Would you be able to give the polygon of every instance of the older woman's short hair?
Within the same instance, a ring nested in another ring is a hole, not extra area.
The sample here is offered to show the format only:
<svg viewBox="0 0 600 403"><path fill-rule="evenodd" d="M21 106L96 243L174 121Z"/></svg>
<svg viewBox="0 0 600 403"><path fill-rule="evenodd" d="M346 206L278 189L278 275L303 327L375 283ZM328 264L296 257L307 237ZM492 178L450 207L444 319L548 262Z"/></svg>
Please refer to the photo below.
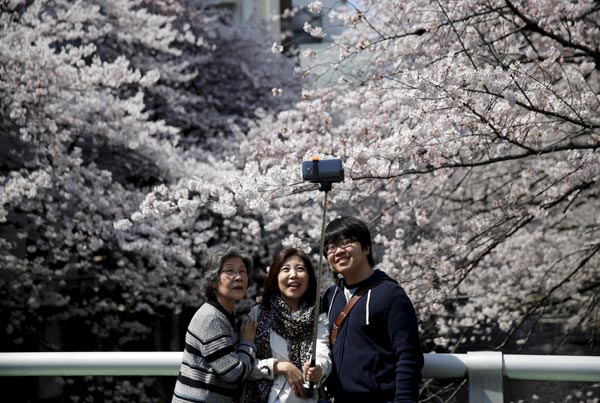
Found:
<svg viewBox="0 0 600 403"><path fill-rule="evenodd" d="M224 263L227 259L236 257L242 260L248 271L252 270L252 259L248 256L239 251L236 247L228 246L230 247L218 247L208 252L204 267L203 286L202 288L205 299L212 301L217 301L215 290L219 280L219 275Z"/></svg>

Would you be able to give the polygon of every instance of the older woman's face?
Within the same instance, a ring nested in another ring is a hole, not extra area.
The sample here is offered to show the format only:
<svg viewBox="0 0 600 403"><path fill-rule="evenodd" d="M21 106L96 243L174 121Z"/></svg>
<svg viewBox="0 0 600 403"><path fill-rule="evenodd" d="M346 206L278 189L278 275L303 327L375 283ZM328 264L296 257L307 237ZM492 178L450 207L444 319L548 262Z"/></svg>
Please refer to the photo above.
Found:
<svg viewBox="0 0 600 403"><path fill-rule="evenodd" d="M248 271L242 259L238 257L233 257L226 259L220 271L218 284L216 290L216 295L232 303L237 302L244 298L248 287Z"/></svg>

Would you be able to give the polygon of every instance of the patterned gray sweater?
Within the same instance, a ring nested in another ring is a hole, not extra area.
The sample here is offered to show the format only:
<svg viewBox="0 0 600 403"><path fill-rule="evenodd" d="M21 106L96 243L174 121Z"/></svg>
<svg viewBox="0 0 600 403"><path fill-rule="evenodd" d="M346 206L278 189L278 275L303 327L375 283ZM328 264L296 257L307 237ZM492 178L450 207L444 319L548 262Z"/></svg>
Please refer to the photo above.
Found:
<svg viewBox="0 0 600 403"><path fill-rule="evenodd" d="M255 358L255 345L251 342L241 342L237 345L237 334L234 324L234 318L223 309L221 305L216 302L207 302L201 306L195 314L190 323L187 331L182 363L171 403L207 402L214 403L231 403L243 382L251 371Z"/></svg>

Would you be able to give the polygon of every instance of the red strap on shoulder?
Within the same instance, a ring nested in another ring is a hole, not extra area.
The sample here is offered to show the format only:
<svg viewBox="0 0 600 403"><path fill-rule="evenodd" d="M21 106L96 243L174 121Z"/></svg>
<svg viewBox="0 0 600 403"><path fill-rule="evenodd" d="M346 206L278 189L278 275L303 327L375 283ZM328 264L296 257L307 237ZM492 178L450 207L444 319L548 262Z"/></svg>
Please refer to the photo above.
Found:
<svg viewBox="0 0 600 403"><path fill-rule="evenodd" d="M330 338L331 346L335 343L339 330L351 310L361 297L369 290L373 288L385 280L381 280L372 284L369 286L362 289L355 293L351 299L347 303L334 322Z"/></svg>

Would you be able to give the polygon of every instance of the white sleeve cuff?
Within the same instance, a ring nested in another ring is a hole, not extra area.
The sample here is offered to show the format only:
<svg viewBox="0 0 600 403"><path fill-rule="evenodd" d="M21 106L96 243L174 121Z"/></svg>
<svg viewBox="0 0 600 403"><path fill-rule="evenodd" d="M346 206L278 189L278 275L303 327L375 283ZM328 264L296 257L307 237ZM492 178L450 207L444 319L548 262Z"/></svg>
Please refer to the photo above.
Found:
<svg viewBox="0 0 600 403"><path fill-rule="evenodd" d="M261 360L258 364L258 368L264 378L271 380L273 380L275 376L274 371L275 364L277 360L274 358L268 358L270 359L265 359Z"/></svg>

